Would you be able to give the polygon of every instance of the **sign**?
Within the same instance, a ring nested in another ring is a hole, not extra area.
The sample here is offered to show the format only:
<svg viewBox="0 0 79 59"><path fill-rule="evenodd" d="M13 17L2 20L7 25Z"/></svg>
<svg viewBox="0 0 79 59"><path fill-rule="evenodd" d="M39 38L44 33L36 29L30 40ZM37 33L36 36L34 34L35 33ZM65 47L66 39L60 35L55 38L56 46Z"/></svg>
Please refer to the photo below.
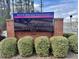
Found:
<svg viewBox="0 0 79 59"><path fill-rule="evenodd" d="M52 32L53 30L53 24L45 23L33 23L25 24L21 24L15 23L15 31L35 31L36 32L37 31L44 32L42 31L47 32Z"/></svg>
<svg viewBox="0 0 79 59"><path fill-rule="evenodd" d="M54 12L41 12L43 13L37 12L33 12L35 13L13 13L13 18L54 18Z"/></svg>
<svg viewBox="0 0 79 59"><path fill-rule="evenodd" d="M54 13L52 12L45 12L41 13L15 13L13 14L14 20L14 25L15 31L32 31L30 32L34 31L37 32L35 31L43 32L41 31L46 32L44 31L49 32L53 32L53 23Z"/></svg>

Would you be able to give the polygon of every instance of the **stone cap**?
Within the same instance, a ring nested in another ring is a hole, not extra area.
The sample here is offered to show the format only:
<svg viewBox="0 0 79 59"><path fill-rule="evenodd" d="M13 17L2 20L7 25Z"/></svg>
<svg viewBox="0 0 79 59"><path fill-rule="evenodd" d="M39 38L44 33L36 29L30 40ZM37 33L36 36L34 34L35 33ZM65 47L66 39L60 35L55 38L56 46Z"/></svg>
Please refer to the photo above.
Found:
<svg viewBox="0 0 79 59"><path fill-rule="evenodd" d="M6 22L13 21L12 19L6 19Z"/></svg>
<svg viewBox="0 0 79 59"><path fill-rule="evenodd" d="M54 18L54 20L63 20L65 18Z"/></svg>

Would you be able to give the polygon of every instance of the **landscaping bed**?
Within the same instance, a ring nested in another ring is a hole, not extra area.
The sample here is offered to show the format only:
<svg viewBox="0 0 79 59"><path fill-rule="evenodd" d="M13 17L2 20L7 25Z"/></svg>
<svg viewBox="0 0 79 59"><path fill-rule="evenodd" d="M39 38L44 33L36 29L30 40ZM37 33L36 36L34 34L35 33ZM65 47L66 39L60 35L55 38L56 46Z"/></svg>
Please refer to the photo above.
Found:
<svg viewBox="0 0 79 59"><path fill-rule="evenodd" d="M18 40L15 38L7 38L3 39L0 43L0 58L11 58L18 59L18 57L25 58L29 58L33 59L33 58L39 59L38 58L40 57L41 58L45 57L44 58L48 57L49 59L54 58L72 58L70 59L75 58L71 55L73 55L77 56L78 52L78 43L77 39L78 41L77 35L72 35L68 38L67 38L63 36L53 36L49 38L50 37L45 36L41 36L34 38L32 36L28 36L22 37L22 38ZM69 53L69 52L73 52L74 53ZM32 57L34 57L32 58L31 57Z"/></svg>

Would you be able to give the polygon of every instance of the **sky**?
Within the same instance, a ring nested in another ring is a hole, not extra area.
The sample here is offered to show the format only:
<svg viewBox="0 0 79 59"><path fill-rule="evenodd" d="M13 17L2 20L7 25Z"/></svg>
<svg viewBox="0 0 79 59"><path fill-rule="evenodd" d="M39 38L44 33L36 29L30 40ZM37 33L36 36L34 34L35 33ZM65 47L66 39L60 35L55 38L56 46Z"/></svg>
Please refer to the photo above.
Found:
<svg viewBox="0 0 79 59"><path fill-rule="evenodd" d="M54 12L54 18L64 18L64 21L67 22L69 21L70 17L71 14L73 16L72 19L72 20L76 20L78 17L78 7L77 3L78 5L78 0L43 0L43 12ZM35 10L40 10L40 0L34 0L34 2L35 4L34 3Z"/></svg>

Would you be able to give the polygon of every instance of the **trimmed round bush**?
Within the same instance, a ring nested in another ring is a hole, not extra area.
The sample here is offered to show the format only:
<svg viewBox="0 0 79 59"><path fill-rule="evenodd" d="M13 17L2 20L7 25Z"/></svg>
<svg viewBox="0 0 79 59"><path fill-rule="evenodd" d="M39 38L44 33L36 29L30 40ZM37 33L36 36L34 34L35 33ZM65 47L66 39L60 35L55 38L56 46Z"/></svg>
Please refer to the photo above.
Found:
<svg viewBox="0 0 79 59"><path fill-rule="evenodd" d="M42 56L48 56L49 52L50 43L49 42L49 38L46 36L39 36L41 37L37 37L35 40L35 48L37 55Z"/></svg>
<svg viewBox="0 0 79 59"><path fill-rule="evenodd" d="M32 55L33 51L33 38L30 36L26 36L22 38L18 41L18 46L19 54L23 57L29 56Z"/></svg>
<svg viewBox="0 0 79 59"><path fill-rule="evenodd" d="M0 43L0 58L1 56L1 41Z"/></svg>
<svg viewBox="0 0 79 59"><path fill-rule="evenodd" d="M67 38L68 38L72 35L75 35L75 33L64 33L63 36Z"/></svg>
<svg viewBox="0 0 79 59"><path fill-rule="evenodd" d="M71 50L75 53L78 53L78 39L77 35L73 35L68 38L69 42L70 50Z"/></svg>
<svg viewBox="0 0 79 59"><path fill-rule="evenodd" d="M0 43L0 56L6 58L12 57L16 55L17 53L17 39L15 38L7 38L3 39Z"/></svg>
<svg viewBox="0 0 79 59"><path fill-rule="evenodd" d="M50 40L52 51L52 55L53 53L54 57L60 57L58 58L62 57L66 57L67 55L69 46L68 45L68 41L65 37L61 36L53 36L55 37L51 37Z"/></svg>

